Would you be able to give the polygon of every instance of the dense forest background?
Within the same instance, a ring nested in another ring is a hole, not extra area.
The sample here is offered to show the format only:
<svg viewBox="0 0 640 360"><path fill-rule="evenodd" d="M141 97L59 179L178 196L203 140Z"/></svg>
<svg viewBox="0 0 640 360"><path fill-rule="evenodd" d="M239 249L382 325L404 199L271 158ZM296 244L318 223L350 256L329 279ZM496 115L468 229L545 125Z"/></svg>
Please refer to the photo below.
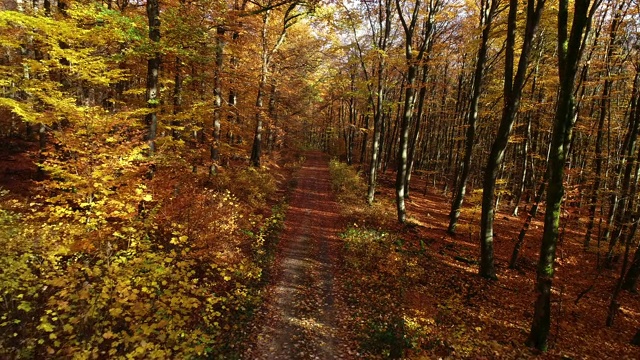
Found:
<svg viewBox="0 0 640 360"><path fill-rule="evenodd" d="M524 271L535 291L527 318L526 345L547 351L558 290L553 283L558 246L572 242L577 276L592 284L575 291L575 305L604 285L601 324L625 327L613 348L593 355L632 355L631 342L640 343L640 335L627 336L640 327L637 291L640 268L638 183L640 179L640 8L637 0L394 0L344 2L175 0L36 1L2 0L0 16L0 247L0 290L0 358L80 357L201 358L239 356L272 263L278 231L282 228L288 191L296 184L290 180L309 149L320 149L345 162L333 165L337 191L353 192L342 201L370 210L354 211L348 216L362 216L377 235L350 228L345 236L377 243L346 256L387 264L381 243L422 224L424 212L412 214L412 199L438 193L438 209L446 209L446 223L434 223L447 239L461 239L477 245L477 259L454 255L486 284L499 284L505 271ZM459 343L484 327L455 328L458 340L429 340L428 323L396 316L371 332L383 337L361 340L372 356L401 356L456 348L458 356L480 356ZM495 264L494 239L509 237L508 270ZM425 253L425 239L408 236L418 248L402 250L408 265L411 251ZM454 315L464 299L451 297L439 309ZM515 234L501 236L500 219L517 222ZM379 275L388 280L390 293L411 285ZM401 233L390 237L380 236L383 226ZM536 258L521 255L534 242ZM423 329L408 337L410 323ZM466 307L475 294L468 285ZM575 317L589 316L583 308Z"/></svg>

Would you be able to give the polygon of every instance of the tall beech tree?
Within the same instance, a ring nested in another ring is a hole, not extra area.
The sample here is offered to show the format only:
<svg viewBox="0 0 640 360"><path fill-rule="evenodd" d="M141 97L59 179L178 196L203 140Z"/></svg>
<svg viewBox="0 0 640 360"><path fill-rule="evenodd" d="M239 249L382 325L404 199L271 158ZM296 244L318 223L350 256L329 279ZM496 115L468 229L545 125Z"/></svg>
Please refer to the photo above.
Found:
<svg viewBox="0 0 640 360"><path fill-rule="evenodd" d="M146 121L148 128L147 138L149 145L149 155L154 155L156 148L155 140L156 141L158 125L157 108L160 100L159 95L159 75L161 59L159 46L160 38L160 8L158 0L148 0L146 4L146 9L149 27L149 37L153 48L151 57L147 60L147 74L146 97L147 105L149 112L146 116Z"/></svg>
<svg viewBox="0 0 640 360"><path fill-rule="evenodd" d="M216 28L215 39L215 64L213 76L213 93L214 97L213 106L213 136L210 153L211 155L211 160L215 161L219 160L221 130L222 95L221 76L224 58L224 48L226 44L224 37L226 30L224 26L221 25Z"/></svg>
<svg viewBox="0 0 640 360"><path fill-rule="evenodd" d="M373 133L371 147L371 158L369 172L367 200L369 204L373 203L375 195L375 190L380 160L380 153L383 125L383 103L385 100L385 93L387 84L385 79L387 63L385 51L387 50L391 30L392 14L392 0L379 0L376 11L378 14L377 19L378 31L376 46L379 51L377 59L378 63L375 71L376 77L375 101L371 104L373 111Z"/></svg>
<svg viewBox="0 0 640 360"><path fill-rule="evenodd" d="M256 167L260 166L261 162L264 115L263 103L267 88L270 71L271 62L275 54L284 42L289 28L297 22L304 12L296 10L300 4L297 0L287 4L282 16L282 26L277 36L275 41L271 44L269 40L269 32L271 17L274 8L283 4L273 4L269 2L261 7L259 11L262 15L262 28L260 38L260 72L258 84L258 91L255 104L256 111L255 118L255 128L250 160L251 164Z"/></svg>
<svg viewBox="0 0 640 360"><path fill-rule="evenodd" d="M611 116L610 112L612 93L615 80L619 77L619 73L622 68L621 64L622 58L620 43L620 29L630 4L631 3L627 0L609 2L601 20L610 19L607 37L605 44L603 66L604 82L601 87L600 96L597 107L598 111L597 131L595 147L595 157L594 161L595 169L594 180L589 201L589 220L587 224L587 230L585 235L584 244L585 249L589 248L590 242L596 219L596 210L601 197L601 187L606 181L604 167L607 155L604 146L604 142L606 133L605 122ZM610 231L605 231L606 238L608 238ZM599 205L604 207L604 202ZM611 15L606 16L610 12Z"/></svg>
<svg viewBox="0 0 640 360"><path fill-rule="evenodd" d="M505 53L505 62L502 116L497 135L491 149L484 175L481 220L481 231L480 235L481 249L480 276L496 279L494 263L493 239L494 205L497 178L504 159L505 153L511 132L520 106L520 102L526 79L529 62L529 58L533 48L536 32L544 6L546 0L527 0L526 21L515 77L513 73L516 53L516 39L518 4L518 0L510 0L507 24L507 33Z"/></svg>
<svg viewBox="0 0 640 360"><path fill-rule="evenodd" d="M392 28L392 23L395 14L392 0L378 0L372 7L367 1L362 2L365 12L365 16L369 25L371 50L365 48L358 35L358 24L346 5L342 4L349 19L360 65L367 89L367 100L373 114L373 129L368 176L367 202L371 205L375 197L375 191L380 161L380 150L383 139L383 108L386 97L388 77L387 65L389 56L386 52L392 40L390 36ZM370 65L367 61L369 51L375 51L374 60Z"/></svg>
<svg viewBox="0 0 640 360"><path fill-rule="evenodd" d="M549 178L546 201L546 209L544 221L544 229L539 259L537 268L536 289L537 297L534 307L534 312L530 334L526 342L527 345L545 351L548 346L548 337L551 325L551 291L554 272L560 217L560 209L564 192L563 184L567 154L567 148L570 143L576 114L574 90L579 63L584 50L592 19L602 0L576 0L573 5L571 28L568 31L569 19L569 0L560 0L558 11L558 57L559 91L549 159Z"/></svg>
<svg viewBox="0 0 640 360"><path fill-rule="evenodd" d="M404 223L406 219L405 197L406 193L406 180L409 169L409 150L410 141L409 136L414 113L417 77L419 68L434 32L435 15L441 8L443 0L427 0L426 14L421 16L421 0L416 0L409 8L410 12L408 16L404 14L406 4L396 0L396 7L404 32L404 49L406 65L404 102L400 124L397 161L396 196L397 218L400 223ZM416 27L420 25L416 49L413 47L416 35ZM417 22L422 18L421 25Z"/></svg>
<svg viewBox="0 0 640 360"><path fill-rule="evenodd" d="M467 127L465 140L464 155L462 162L462 169L456 186L449 216L450 219L448 228L448 232L452 235L455 231L463 202L471 169L472 153L476 137L480 98L487 59L488 46L494 18L496 17L500 0L482 0L480 3L480 26L482 30L481 39L476 58L475 67L472 85L472 93L469 101L469 105L466 122Z"/></svg>

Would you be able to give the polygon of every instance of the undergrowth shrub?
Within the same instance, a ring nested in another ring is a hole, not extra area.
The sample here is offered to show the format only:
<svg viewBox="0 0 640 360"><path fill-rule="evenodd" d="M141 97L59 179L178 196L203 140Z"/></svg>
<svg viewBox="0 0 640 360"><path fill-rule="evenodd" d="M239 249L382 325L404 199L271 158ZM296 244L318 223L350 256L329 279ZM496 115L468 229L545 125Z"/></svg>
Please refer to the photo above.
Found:
<svg viewBox="0 0 640 360"><path fill-rule="evenodd" d="M360 203L364 200L364 196L366 193L366 184L357 171L347 164L334 159L332 159L329 164L329 168L332 182L332 188L337 195L338 200L342 203L349 203L353 202Z"/></svg>
<svg viewBox="0 0 640 360"><path fill-rule="evenodd" d="M218 178L214 180L219 190L227 190L234 194L245 203L252 207L258 207L264 205L268 199L272 197L277 190L277 181L267 168L260 168L250 167L237 170L226 171L218 175Z"/></svg>
<svg viewBox="0 0 640 360"><path fill-rule="evenodd" d="M223 169L215 176L193 173L207 158L208 147L181 135L203 131L198 121L208 109L203 99L183 108L178 118L159 108L164 115L158 125L153 157L144 136L149 126L139 119L150 113L139 86L126 90L127 101L108 99L104 104L97 94L107 94L118 84L135 78L127 62L139 55L122 49L124 43L131 49L145 47L138 33L141 17L130 18L102 6L75 4L56 19L41 12L0 12L2 40L12 38L18 44L28 40L48 63L32 66L34 61L3 41L3 50L18 57L2 72L13 83L19 80L20 88L30 94L20 99L0 95L3 111L12 111L11 122L46 127L46 147L25 156L23 160L38 163L38 182L12 201L0 190L0 359L72 358L77 359L161 359L234 358L241 351L232 344L242 344L243 326L260 300L258 291L266 262L260 257L261 248L282 219L270 213L268 202L276 197L277 179L266 169ZM78 89L95 91L96 96L79 96ZM120 56L106 56L115 48ZM28 68L27 78L21 70Z"/></svg>
<svg viewBox="0 0 640 360"><path fill-rule="evenodd" d="M256 212L275 191L276 181L266 172L240 171L240 182L259 181L256 186L240 185L243 197L252 201L244 201L230 191L204 190L199 179L191 179L187 171L176 177L173 185L165 179L150 182L122 183L114 175L109 182L51 180L47 188L55 190L56 196L34 198L32 202L0 201L0 245L4 250L0 255L0 291L3 296L0 308L0 358L30 359L47 357L89 359L99 358L164 359L229 358L242 351L232 344L241 344L244 336L243 324L250 320L254 309L260 301L259 290L272 253L274 234L282 228L283 206Z"/></svg>
<svg viewBox="0 0 640 360"><path fill-rule="evenodd" d="M352 167L335 159L330 161L329 167L331 178L332 188L342 208L342 213L352 222L363 228L370 228L381 229L386 227L395 221L394 214L389 211L390 208L388 199L379 199L371 205L366 205L365 201L365 197L367 190L367 185L361 174Z"/></svg>

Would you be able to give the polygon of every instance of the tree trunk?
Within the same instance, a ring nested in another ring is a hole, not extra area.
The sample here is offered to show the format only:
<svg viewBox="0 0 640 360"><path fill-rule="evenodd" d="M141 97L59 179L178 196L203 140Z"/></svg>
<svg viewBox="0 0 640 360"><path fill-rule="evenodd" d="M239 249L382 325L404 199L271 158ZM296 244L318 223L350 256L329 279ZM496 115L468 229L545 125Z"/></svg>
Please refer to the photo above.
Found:
<svg viewBox="0 0 640 360"><path fill-rule="evenodd" d="M479 102L485 67L487 57L488 43L491 32L492 25L498 6L499 0L484 0L482 3L482 10L480 24L483 28L481 42L477 58L472 88L473 88L469 106L467 122L467 129L465 143L465 149L462 167L451 208L449 216L450 220L448 228L448 233L453 234L457 225L466 191L467 183L470 172L473 147L476 135Z"/></svg>
<svg viewBox="0 0 640 360"><path fill-rule="evenodd" d="M424 104L426 93L426 85L429 73L428 58L422 68L422 75L420 83L420 90L418 94L418 107L415 118L416 122L414 128L414 132L410 140L408 163L408 170L405 176L405 199L409 198L410 187L409 189L411 174L413 169L416 150L419 141L420 133L423 129L423 122ZM431 42L428 46L427 51L431 51Z"/></svg>
<svg viewBox="0 0 640 360"><path fill-rule="evenodd" d="M146 94L147 107L149 108L149 112L146 116L146 123L148 127L147 139L149 146L149 156L153 156L156 150L155 143L158 123L156 109L159 104L159 91L158 87L159 83L160 58L160 54L156 49L150 59L148 59L148 64ZM159 4L158 0L148 0L146 6L149 28L149 38L156 47L160 41L160 31Z"/></svg>
<svg viewBox="0 0 640 360"><path fill-rule="evenodd" d="M605 267L610 267L613 265L615 248L627 225L627 220L631 215L634 195L631 191L631 179L633 170L636 166L635 158L636 158L637 139L640 131L640 100L637 89L639 77L639 73L636 73L631 102L631 110L629 114L629 121L621 156L622 167L624 170L620 193L620 198L613 224L614 228L607 255L605 262Z"/></svg>
<svg viewBox="0 0 640 360"><path fill-rule="evenodd" d="M263 121L263 98L268 78L271 61L273 56L284 42L287 30L295 21L299 17L292 14L299 2L292 2L284 12L282 29L275 42L271 47L268 44L268 29L271 13L271 9L267 9L262 13L263 21L261 35L261 61L260 76L255 106L256 116L256 123L250 161L252 166L257 167L261 167L262 143Z"/></svg>
<svg viewBox="0 0 640 360"><path fill-rule="evenodd" d="M635 293L637 292L637 284L640 277L640 243L635 251L633 259L629 267L629 269L625 276L624 280L622 284L622 289Z"/></svg>
<svg viewBox="0 0 640 360"><path fill-rule="evenodd" d="M524 142L522 148L522 161L521 165L522 169L520 173L518 186L516 190L516 193L512 215L516 217L519 215L519 207L525 188L526 184L529 153L529 147L531 127L531 115L527 116L524 138Z"/></svg>
<svg viewBox="0 0 640 360"><path fill-rule="evenodd" d="M480 275L487 278L496 279L493 249L493 225L495 214L494 204L496 185L500 167L502 166L511 131L518 111L526 77L529 59L533 45L533 41L544 5L546 0L527 1L527 15L523 43L516 73L513 78L513 69L515 54L517 0L510 0L510 6L508 20L507 42L505 66L504 101L502 117L496 138L492 146L484 176L481 221L481 231L480 235L481 247Z"/></svg>
<svg viewBox="0 0 640 360"><path fill-rule="evenodd" d="M182 72L182 61L180 57L176 55L175 64L174 89L173 94L173 114L175 118L181 112L182 102L182 87L183 83ZM172 136L174 140L180 140L180 130L177 128L181 126L181 121L175 119L171 122L172 128Z"/></svg>
<svg viewBox="0 0 640 360"><path fill-rule="evenodd" d="M609 29L609 34L607 50L604 61L606 69L606 76L601 95L599 107L598 130L596 139L595 160L595 179L590 200L589 213L589 220L583 245L586 250L589 246L595 221L595 217L602 177L602 165L604 156L603 145L605 119L609 110L611 101L610 94L613 84L611 77L611 63L617 40L616 40L621 21L622 11L625 3L623 0L616 9ZM637 76L634 82L632 99L634 98L637 91Z"/></svg>
<svg viewBox="0 0 640 360"><path fill-rule="evenodd" d="M560 88L552 137L551 150L549 160L549 178L543 236L537 270L537 281L536 285L537 295L531 329L526 345L545 351L548 347L548 338L551 322L551 290L554 271L560 216L560 208L564 191L563 183L566 149L570 143L575 114L575 100L573 95L575 80L585 38L587 37L591 19L599 2L590 7L590 0L578 0L574 3L573 20L570 36L568 33L568 25L569 11L568 0L560 0L558 15L558 59Z"/></svg>
<svg viewBox="0 0 640 360"><path fill-rule="evenodd" d="M417 68L415 65L410 65L406 77L406 82L404 108L400 129L400 141L397 158L396 196L397 215L399 223L404 223L406 220L405 193L405 180L408 168L409 132L413 110L415 90L414 90Z"/></svg>
<svg viewBox="0 0 640 360"><path fill-rule="evenodd" d="M636 346L640 346L640 330L639 328L631 341L631 344Z"/></svg>
<svg viewBox="0 0 640 360"><path fill-rule="evenodd" d="M613 325L619 309L620 305L618 301L618 298L623 286L627 269L631 243L630 241L626 243L624 256L622 268L620 271L620 275L615 287L612 295L610 301L606 323L609 328ZM632 232L635 233L638 226L637 219L634 219L635 216L631 219L634 223Z"/></svg>
<svg viewBox="0 0 640 360"><path fill-rule="evenodd" d="M224 38L225 30L223 26L218 26L216 30L215 66L213 76L213 93L214 97L213 110L213 126L212 141L210 153L211 160L215 162L219 161L220 155L221 119L222 98L221 81L221 75L223 63L223 53L225 45Z"/></svg>
<svg viewBox="0 0 640 360"><path fill-rule="evenodd" d="M269 119L270 121L268 129L268 135L267 139L268 143L268 151L274 151L278 138L277 134L278 132L278 116L276 108L276 104L278 92L278 88L277 83L274 78L272 78L269 98L268 113Z"/></svg>
<svg viewBox="0 0 640 360"><path fill-rule="evenodd" d="M533 205L527 217L519 234L518 239L514 247L510 261L509 268L514 270L517 266L517 263L522 245L524 244L524 240L533 218L537 215L537 212L545 190L549 175L549 171L547 170L541 183Z"/></svg>

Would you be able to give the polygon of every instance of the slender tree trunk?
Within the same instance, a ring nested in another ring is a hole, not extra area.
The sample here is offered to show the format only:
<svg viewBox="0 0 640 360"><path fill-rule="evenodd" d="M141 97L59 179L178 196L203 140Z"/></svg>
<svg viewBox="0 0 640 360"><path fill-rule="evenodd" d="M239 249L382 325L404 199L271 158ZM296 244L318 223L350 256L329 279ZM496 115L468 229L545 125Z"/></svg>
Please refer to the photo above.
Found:
<svg viewBox="0 0 640 360"><path fill-rule="evenodd" d="M613 265L615 248L627 225L626 219L630 217L632 211L633 195L630 190L631 181L633 170L636 166L635 160L638 134L640 130L640 99L637 92L638 80L638 72L634 79L634 85L631 102L631 110L629 114L629 120L628 127L623 146L621 157L622 164L621 169L624 168L623 176L621 185L620 198L613 224L614 228L607 255L605 262L605 267L610 267Z"/></svg>
<svg viewBox="0 0 640 360"><path fill-rule="evenodd" d="M517 217L519 214L519 206L525 189L527 177L528 171L527 173L529 154L529 147L531 127L531 122L532 115L527 116L524 138L524 142L522 146L522 162L521 164L522 170L519 177L519 182L516 193L516 198L514 204L514 209L511 215Z"/></svg>
<svg viewBox="0 0 640 360"><path fill-rule="evenodd" d="M220 155L221 120L222 98L221 79L221 75L223 63L223 53L225 45L224 39L225 31L224 27L218 26L216 30L215 65L213 76L213 93L214 97L213 110L213 131L212 135L213 139L211 146L210 153L211 160L215 162L219 161Z"/></svg>
<svg viewBox="0 0 640 360"><path fill-rule="evenodd" d="M597 137L596 138L595 161L595 179L590 200L589 213L589 220L583 245L586 250L589 246L595 221L596 208L598 203L600 188L602 180L602 169L604 153L603 148L604 129L605 121L611 103L610 94L613 84L611 77L611 63L617 40L616 40L621 20L622 12L625 5L625 1L621 1L618 8L614 9L614 15L610 25L606 56L604 60L606 68L606 76L600 100ZM637 78L634 82L633 93L632 98L637 92Z"/></svg>
<svg viewBox="0 0 640 360"><path fill-rule="evenodd" d="M408 22L406 21L400 1L396 0L396 8L404 30L405 38L405 59L407 67L406 79L405 98L401 123L400 140L397 159L396 198L398 221L403 224L406 219L405 196L407 192L406 185L406 180L410 171L408 159L409 157L410 145L409 133L411 128L411 122L414 113L415 99L415 86L419 63L424 59L424 55L427 50L433 35L435 14L441 10L442 1L438 0L433 0L429 1L423 20L422 37L420 40L415 53L412 45L417 21L420 16L421 0L416 1L410 18Z"/></svg>
<svg viewBox="0 0 640 360"><path fill-rule="evenodd" d="M462 168L456 188L449 216L450 220L447 232L453 234L457 225L466 191L467 183L470 173L473 147L476 136L479 102L487 57L488 44L492 26L498 6L499 0L482 0L482 4L480 24L483 28L481 43L478 52L472 88L472 95L470 101L468 113L465 146Z"/></svg>
<svg viewBox="0 0 640 360"><path fill-rule="evenodd" d="M156 152L155 139L156 141L158 121L156 109L159 104L159 73L161 60L159 51L155 49L151 58L148 61L146 95L147 107L149 108L149 112L146 117L146 121L148 128L147 138L149 146L149 156L153 156ZM159 4L158 0L148 0L146 6L149 28L149 38L156 47L160 41L160 31Z"/></svg>
<svg viewBox="0 0 640 360"><path fill-rule="evenodd" d="M404 110L400 127L400 142L398 151L397 162L396 193L397 216L400 223L404 223L406 220L405 195L405 180L408 169L409 131L411 123L411 119L413 114L413 101L415 93L414 87L415 83L417 68L415 65L410 65L406 76L407 82L405 93Z"/></svg>
<svg viewBox="0 0 640 360"><path fill-rule="evenodd" d="M367 201L369 205L373 204L377 179L378 167L381 145L381 135L383 131L382 106L382 94L381 87L379 84L376 105L376 109L374 112L374 120L371 153L371 159L369 171L369 180L367 196Z"/></svg>
<svg viewBox="0 0 640 360"><path fill-rule="evenodd" d="M569 4L568 0L560 0L558 14L558 60L560 89L552 136L551 149L549 160L549 181L547 195L544 229L537 271L536 287L537 297L534 307L534 312L530 334L526 342L528 346L544 351L548 349L548 339L551 323L551 290L554 273L556 250L560 217L560 210L564 189L563 184L565 161L567 153L566 149L571 141L571 136L575 115L574 83L585 40L588 34L591 19L600 1L595 0L594 4L590 4L590 0L576 0L574 4L573 19L570 35L568 34Z"/></svg>
<svg viewBox="0 0 640 360"><path fill-rule="evenodd" d="M522 245L524 244L524 240L527 232L533 219L536 215L545 190L549 175L549 171L547 170L541 183L533 205L526 219L520 232L515 246L514 247L510 261L509 268L514 270L517 266L517 263Z"/></svg>
<svg viewBox="0 0 640 360"><path fill-rule="evenodd" d="M350 95L348 103L348 123L344 129L345 133L346 161L348 165L353 165L354 132L356 127L357 112L356 108L355 91L355 70L351 73L350 91L351 95Z"/></svg>
<svg viewBox="0 0 640 360"><path fill-rule="evenodd" d="M506 57L505 64L504 101L502 117L496 138L492 146L484 176L481 221L481 249L480 276L496 279L493 249L493 225L495 214L495 204L494 204L496 185L500 167L502 166L511 131L518 111L526 77L526 73L535 35L544 5L546 0L527 1L527 16L522 48L515 77L513 77L513 69L515 54L517 0L510 0L508 23Z"/></svg>
<svg viewBox="0 0 640 360"><path fill-rule="evenodd" d="M261 167L262 138L263 122L263 99L267 78L269 62L269 58L267 50L267 32L270 16L270 11L266 10L263 16L263 24L261 41L262 41L261 65L260 76L258 86L258 91L255 104L256 113L255 118L255 126L254 137L252 145L252 150L250 160L251 165L255 167Z"/></svg>
<svg viewBox="0 0 640 360"><path fill-rule="evenodd" d="M625 249L622 268L620 271L620 275L615 287L612 295L610 301L606 323L608 327L612 326L614 322L619 309L620 305L618 301L619 295L622 289L624 282L625 275L627 271L630 248L631 243L627 241ZM634 224L633 226L633 230L634 234L638 226L637 220L634 215L632 218Z"/></svg>
<svg viewBox="0 0 640 360"><path fill-rule="evenodd" d="M365 162L367 146L368 142L369 122L369 114L368 114L364 116L364 122L363 127L365 130L363 133L360 151L360 158L359 162L361 167Z"/></svg>
<svg viewBox="0 0 640 360"><path fill-rule="evenodd" d="M176 55L175 64L174 89L173 94L173 114L175 118L181 112L182 102L182 88L183 84L182 69L182 61L180 57ZM181 126L181 121L175 119L171 122L172 128L172 136L174 140L180 140L180 130L177 128Z"/></svg>
<svg viewBox="0 0 640 360"><path fill-rule="evenodd" d="M263 111L263 98L268 78L271 61L273 56L284 42L287 31L293 24L299 16L292 14L298 5L298 1L289 4L283 15L283 25L281 31L272 47L268 46L268 29L271 12L270 8L262 13L263 21L261 35L261 65L257 96L255 105L256 113L256 123L250 161L251 165L255 167L260 167L261 163L262 147L262 137L264 116Z"/></svg>
<svg viewBox="0 0 640 360"><path fill-rule="evenodd" d="M409 198L410 187L409 189L411 174L413 169L416 150L419 140L421 131L423 131L423 124L425 128L427 126L422 123L427 122L423 118L425 97L426 97L426 86L429 72L428 57L425 64L422 67L422 75L420 83L420 90L418 94L418 107L415 118L416 122L414 128L414 132L410 140L408 163L408 170L404 181L405 183L405 199ZM431 51L431 42L428 46L427 51Z"/></svg>
<svg viewBox="0 0 640 360"><path fill-rule="evenodd" d="M387 141L387 145L385 157L383 163L383 172L386 172L389 165L389 163L392 159L392 154L398 140L398 133L399 127L398 125L400 117L401 108L399 105L397 111L395 118L395 121L392 121L390 113L388 116L388 135L391 135L386 137ZM403 85L404 87L404 80Z"/></svg>
<svg viewBox="0 0 640 360"><path fill-rule="evenodd" d="M640 346L640 327L635 334L631 341L631 344L636 346Z"/></svg>
<svg viewBox="0 0 640 360"><path fill-rule="evenodd" d="M368 181L367 201L370 206L375 198L375 190L379 165L382 152L381 149L381 144L384 139L383 100L385 99L386 81L384 77L386 73L386 55L385 53L391 29L392 5L392 0L377 0L377 6L374 12L368 13L368 19L371 24L375 23L379 26L372 34L372 42L379 51L376 58L377 64L375 73L375 88L371 85L374 81L374 79L370 79L366 64L364 55L360 45L359 39L355 25L352 28L355 42L360 58L360 63L365 81L367 85L369 105L373 113L373 130ZM364 134L362 141L360 161L361 165L366 161L369 123L369 117L367 114L364 127L368 130Z"/></svg>
<svg viewBox="0 0 640 360"><path fill-rule="evenodd" d="M268 150L272 152L275 148L278 141L278 116L276 106L277 97L278 93L278 87L275 78L272 78L269 99L268 114L270 122L268 129Z"/></svg>
<svg viewBox="0 0 640 360"><path fill-rule="evenodd" d="M640 243L635 251L633 259L629 267L629 269L625 276L624 280L622 284L622 289L635 293L637 293L637 284L640 277Z"/></svg>

